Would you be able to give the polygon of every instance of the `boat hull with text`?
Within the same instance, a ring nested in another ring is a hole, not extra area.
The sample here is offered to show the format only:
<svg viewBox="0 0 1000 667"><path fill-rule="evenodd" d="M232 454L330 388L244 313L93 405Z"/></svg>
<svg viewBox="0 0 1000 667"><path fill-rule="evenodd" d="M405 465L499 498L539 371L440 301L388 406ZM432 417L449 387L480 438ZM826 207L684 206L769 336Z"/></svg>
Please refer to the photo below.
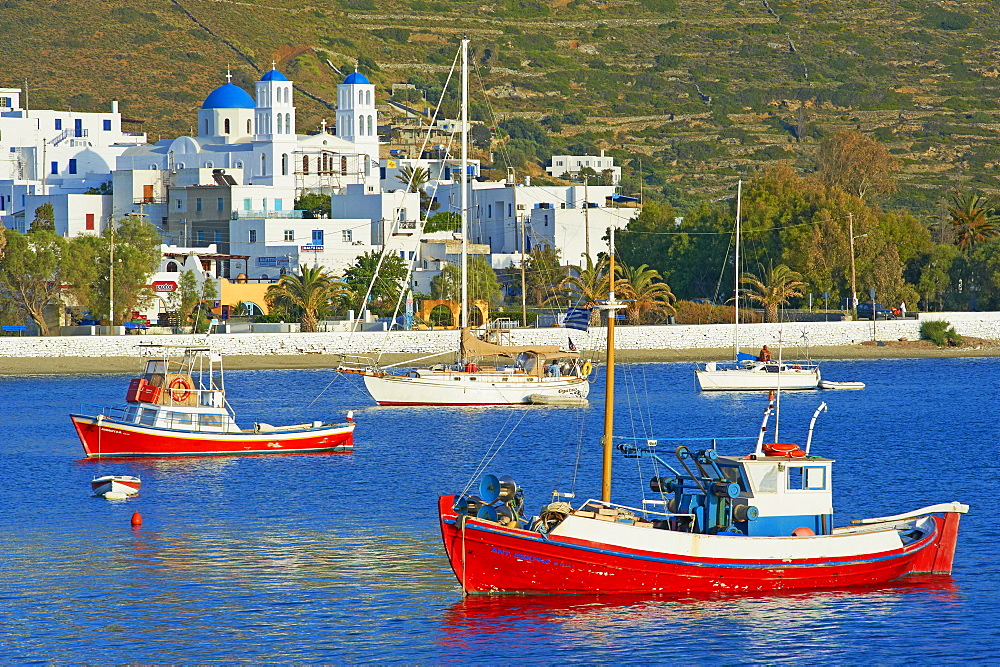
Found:
<svg viewBox="0 0 1000 667"><path fill-rule="evenodd" d="M382 405L433 405L448 406L529 404L533 395L555 398L575 398L575 404L589 395L590 382L584 377L551 377L539 378L522 373L438 371L419 370L408 376L374 372L363 373L365 386L376 402Z"/></svg>
<svg viewBox="0 0 1000 667"><path fill-rule="evenodd" d="M354 423L327 424L318 426L302 425L295 429L270 432L209 433L157 428L83 415L73 414L71 418L88 457L199 456L210 456L352 451Z"/></svg>
<svg viewBox="0 0 1000 667"><path fill-rule="evenodd" d="M577 594L642 593L665 594L747 592L834 588L879 584L917 573L951 573L960 512L914 518L904 526L896 524L876 530L835 529L834 534L809 537L768 537L754 538L669 531L570 515L548 535L458 514L453 507L455 496L442 496L439 501L440 524L446 552L456 576L468 594ZM900 537L901 527L920 536L907 542Z"/></svg>

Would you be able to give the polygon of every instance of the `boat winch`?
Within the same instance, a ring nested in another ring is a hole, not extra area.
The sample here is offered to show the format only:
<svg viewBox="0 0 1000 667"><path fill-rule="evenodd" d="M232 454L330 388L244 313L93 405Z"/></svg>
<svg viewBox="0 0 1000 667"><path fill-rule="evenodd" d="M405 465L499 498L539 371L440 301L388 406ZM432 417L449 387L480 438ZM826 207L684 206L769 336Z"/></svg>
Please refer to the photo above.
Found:
<svg viewBox="0 0 1000 667"><path fill-rule="evenodd" d="M489 521L512 527L520 527L523 507L523 492L514 480L506 475L500 477L490 474L485 474L480 482L479 496L464 494L455 499L454 508L459 514Z"/></svg>

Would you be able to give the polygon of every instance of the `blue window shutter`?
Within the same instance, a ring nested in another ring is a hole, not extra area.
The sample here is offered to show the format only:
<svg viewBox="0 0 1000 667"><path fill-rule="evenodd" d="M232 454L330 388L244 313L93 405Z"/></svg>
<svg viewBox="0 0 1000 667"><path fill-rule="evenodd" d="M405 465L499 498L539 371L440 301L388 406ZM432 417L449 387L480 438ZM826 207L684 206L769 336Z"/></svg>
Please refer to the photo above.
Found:
<svg viewBox="0 0 1000 667"><path fill-rule="evenodd" d="M103 122L103 127L104 131L111 131L112 127L112 123L110 119L105 119Z"/></svg>
<svg viewBox="0 0 1000 667"><path fill-rule="evenodd" d="M219 211L223 211L224 209L224 199L220 197L221 198L217 198L217 210Z"/></svg>
<svg viewBox="0 0 1000 667"><path fill-rule="evenodd" d="M54 175L58 174L58 162L56 161L52 161L50 167L51 165L50 173Z"/></svg>
<svg viewBox="0 0 1000 667"><path fill-rule="evenodd" d="M69 159L68 169L68 173L73 174L77 173L77 159Z"/></svg>
<svg viewBox="0 0 1000 667"><path fill-rule="evenodd" d="M62 119L57 118L54 122L55 122L55 130L61 130L62 128Z"/></svg>

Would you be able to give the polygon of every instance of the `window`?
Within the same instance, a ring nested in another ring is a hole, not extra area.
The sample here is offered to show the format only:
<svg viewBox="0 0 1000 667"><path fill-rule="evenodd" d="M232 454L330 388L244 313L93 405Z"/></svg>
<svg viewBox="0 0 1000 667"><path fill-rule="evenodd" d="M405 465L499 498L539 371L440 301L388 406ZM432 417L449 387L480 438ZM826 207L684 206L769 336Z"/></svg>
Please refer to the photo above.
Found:
<svg viewBox="0 0 1000 667"><path fill-rule="evenodd" d="M283 115L279 113L277 116L277 134L283 134Z"/></svg>
<svg viewBox="0 0 1000 667"><path fill-rule="evenodd" d="M111 131L112 127L112 123L110 119L107 119L103 120L103 130L106 131Z"/></svg>
<svg viewBox="0 0 1000 667"><path fill-rule="evenodd" d="M223 133L227 135L230 134L231 128L230 121L231 120L227 118L225 119L224 120L224 131Z"/></svg>
<svg viewBox="0 0 1000 667"><path fill-rule="evenodd" d="M512 215L512 204L508 203L507 210L507 215L510 216Z"/></svg>
<svg viewBox="0 0 1000 667"><path fill-rule="evenodd" d="M342 230L342 241L348 243L352 243L352 230Z"/></svg>
<svg viewBox="0 0 1000 667"><path fill-rule="evenodd" d="M77 159L69 159L68 164L68 173L73 174L77 173Z"/></svg>
<svg viewBox="0 0 1000 667"><path fill-rule="evenodd" d="M243 203L243 207L244 211L250 211L252 206L252 199L250 198L244 198Z"/></svg>
<svg viewBox="0 0 1000 667"><path fill-rule="evenodd" d="M214 234L214 240L217 244L223 242L223 235L222 231L215 231Z"/></svg>
<svg viewBox="0 0 1000 667"><path fill-rule="evenodd" d="M220 212L224 210L224 200L222 197L218 197L220 198L217 198L217 211L221 211Z"/></svg>
<svg viewBox="0 0 1000 667"><path fill-rule="evenodd" d="M266 155L262 154L261 157L261 176L265 176L267 172L267 162Z"/></svg>
<svg viewBox="0 0 1000 667"><path fill-rule="evenodd" d="M206 118L204 121L203 128L204 126L203 132L204 136L209 134L209 120Z"/></svg>
<svg viewBox="0 0 1000 667"><path fill-rule="evenodd" d="M274 209L275 211L279 211L283 210L282 205L283 207L283 200L280 198L276 198L274 201Z"/></svg>
<svg viewBox="0 0 1000 667"><path fill-rule="evenodd" d="M52 161L50 167L50 174L54 175L58 174L58 162L56 161Z"/></svg>
<svg viewBox="0 0 1000 667"><path fill-rule="evenodd" d="M309 155L303 156L302 168L303 174L309 175Z"/></svg>
<svg viewBox="0 0 1000 667"><path fill-rule="evenodd" d="M196 236L197 242L202 245L205 241L205 232L203 231L197 231Z"/></svg>
<svg viewBox="0 0 1000 667"><path fill-rule="evenodd" d="M284 236L283 240L286 242L294 242L294 230L284 230Z"/></svg>
<svg viewBox="0 0 1000 667"><path fill-rule="evenodd" d="M95 230L95 214L89 213L85 215L85 230Z"/></svg>
<svg viewBox="0 0 1000 667"><path fill-rule="evenodd" d="M243 169L243 161L239 160L237 161L236 161L234 166L239 169Z"/></svg>
<svg viewBox="0 0 1000 667"><path fill-rule="evenodd" d="M196 198L196 211L202 211L202 198Z"/></svg>
<svg viewBox="0 0 1000 667"><path fill-rule="evenodd" d="M399 251L399 255L401 259L405 259L405 251L401 250Z"/></svg>
<svg viewBox="0 0 1000 667"><path fill-rule="evenodd" d="M182 201L181 199L177 199L176 202L176 209L178 210L182 210Z"/></svg>
<svg viewBox="0 0 1000 667"><path fill-rule="evenodd" d="M257 241L257 232L255 229L251 229L250 231L249 229L249 243L256 243Z"/></svg>
<svg viewBox="0 0 1000 667"><path fill-rule="evenodd" d="M179 268L177 262L171 261L167 263L165 271L168 272L178 272Z"/></svg>
<svg viewBox="0 0 1000 667"><path fill-rule="evenodd" d="M267 198L263 198L262 201L262 210L266 212L268 209L268 202Z"/></svg>
<svg viewBox="0 0 1000 667"><path fill-rule="evenodd" d="M347 168L347 157L342 156L341 159L341 173L342 175L346 175L348 173Z"/></svg>
<svg viewBox="0 0 1000 667"><path fill-rule="evenodd" d="M312 230L312 245L320 246L324 245L324 230Z"/></svg>
<svg viewBox="0 0 1000 667"><path fill-rule="evenodd" d="M246 132L248 135L252 133L252 129L251 120L247 119L247 127ZM238 165L241 166L243 165Z"/></svg>
<svg viewBox="0 0 1000 667"><path fill-rule="evenodd" d="M415 251L409 251L408 254L408 258L410 261L414 260L415 256Z"/></svg>
<svg viewBox="0 0 1000 667"><path fill-rule="evenodd" d="M362 136L364 135L364 117L362 116L360 117L359 118L359 127L358 134Z"/></svg>
<svg viewBox="0 0 1000 667"><path fill-rule="evenodd" d="M367 121L367 136L374 136L373 123L373 117L369 115Z"/></svg>
<svg viewBox="0 0 1000 667"><path fill-rule="evenodd" d="M55 126L54 129L57 130L61 130L62 128L62 119L56 118L54 122L55 122Z"/></svg>
<svg viewBox="0 0 1000 667"><path fill-rule="evenodd" d="M282 154L281 163L281 171L282 175L288 175L288 154Z"/></svg>

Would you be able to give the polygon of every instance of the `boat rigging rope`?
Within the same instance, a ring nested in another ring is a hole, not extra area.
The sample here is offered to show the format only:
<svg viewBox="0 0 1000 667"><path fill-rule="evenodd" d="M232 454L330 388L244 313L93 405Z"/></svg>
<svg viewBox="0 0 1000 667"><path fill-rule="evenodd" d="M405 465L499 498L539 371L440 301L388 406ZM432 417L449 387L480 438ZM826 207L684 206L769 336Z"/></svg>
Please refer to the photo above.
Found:
<svg viewBox="0 0 1000 667"><path fill-rule="evenodd" d="M497 430L497 435L493 442L486 450L481 460L475 469L468 482L459 495L460 497L466 495L474 482L485 470L511 437L529 410L525 409L520 411L520 416L516 424L512 428L508 429L508 424L514 415L514 411L509 411L507 418L503 426ZM497 445L500 434L507 431L507 436ZM495 448L495 451L490 452Z"/></svg>
<svg viewBox="0 0 1000 667"><path fill-rule="evenodd" d="M306 409L311 408L322 396L330 386L342 375L336 372L331 380L319 393L308 405Z"/></svg>

